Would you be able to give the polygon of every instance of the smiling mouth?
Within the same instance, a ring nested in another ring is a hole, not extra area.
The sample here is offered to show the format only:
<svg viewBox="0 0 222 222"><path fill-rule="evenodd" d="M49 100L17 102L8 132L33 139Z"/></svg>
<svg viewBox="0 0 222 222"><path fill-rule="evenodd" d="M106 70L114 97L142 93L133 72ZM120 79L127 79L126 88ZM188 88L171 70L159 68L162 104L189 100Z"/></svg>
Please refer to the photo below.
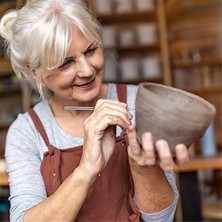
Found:
<svg viewBox="0 0 222 222"><path fill-rule="evenodd" d="M95 80L95 78L92 79L92 80L84 84L78 85L74 85L77 87L84 88L88 88L92 86Z"/></svg>

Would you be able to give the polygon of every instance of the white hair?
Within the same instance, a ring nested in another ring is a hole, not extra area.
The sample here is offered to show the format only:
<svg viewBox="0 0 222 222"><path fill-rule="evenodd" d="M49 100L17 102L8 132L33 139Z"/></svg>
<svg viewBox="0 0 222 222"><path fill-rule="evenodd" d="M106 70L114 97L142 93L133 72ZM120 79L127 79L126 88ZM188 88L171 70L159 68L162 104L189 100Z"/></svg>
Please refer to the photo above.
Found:
<svg viewBox="0 0 222 222"><path fill-rule="evenodd" d="M58 68L63 63L73 37L73 27L79 29L88 40L95 41L101 43L100 32L100 26L96 19L91 14L85 4L80 0L28 0L25 6L20 10L12 10L6 13L2 18L0 22L0 33L6 41L6 47L7 53L11 61L13 69L16 74L19 78L28 80L32 86L37 87L41 97L44 99L47 97L47 89L43 89L41 82L42 75L42 71L49 74L51 70ZM30 69L35 70L35 77L31 74Z"/></svg>

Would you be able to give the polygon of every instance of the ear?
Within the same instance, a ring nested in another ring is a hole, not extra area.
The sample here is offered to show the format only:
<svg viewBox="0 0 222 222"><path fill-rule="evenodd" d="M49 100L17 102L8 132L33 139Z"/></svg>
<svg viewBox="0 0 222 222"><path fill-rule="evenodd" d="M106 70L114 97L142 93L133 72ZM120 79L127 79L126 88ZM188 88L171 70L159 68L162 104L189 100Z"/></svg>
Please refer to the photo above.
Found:
<svg viewBox="0 0 222 222"><path fill-rule="evenodd" d="M36 73L35 69L28 64L27 65L27 66L34 79L36 79L37 76Z"/></svg>
<svg viewBox="0 0 222 222"><path fill-rule="evenodd" d="M27 66L30 72L31 73L34 80L43 86L45 86L44 80L39 76L37 74L35 69L28 64Z"/></svg>

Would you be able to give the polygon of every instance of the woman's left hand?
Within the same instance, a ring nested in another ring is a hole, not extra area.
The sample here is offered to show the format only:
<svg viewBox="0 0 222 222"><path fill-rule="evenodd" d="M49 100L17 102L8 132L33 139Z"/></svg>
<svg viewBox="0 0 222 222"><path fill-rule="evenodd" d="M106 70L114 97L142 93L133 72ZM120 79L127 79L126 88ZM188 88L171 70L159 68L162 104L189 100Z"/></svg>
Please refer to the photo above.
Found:
<svg viewBox="0 0 222 222"><path fill-rule="evenodd" d="M134 164L135 164L142 167L145 166L152 166L156 164L159 164L162 169L165 170L173 170L175 165L175 164L179 167L184 167L189 161L189 157L188 150L186 146L182 144L178 144L175 148L175 158L172 154L169 147L168 143L164 140L161 140L157 141L154 145L154 142L152 134L148 132L143 134L142 137L142 146L137 142L136 135L136 131L135 127L131 125L128 129L128 138L129 140L128 153L130 160L134 162Z"/></svg>

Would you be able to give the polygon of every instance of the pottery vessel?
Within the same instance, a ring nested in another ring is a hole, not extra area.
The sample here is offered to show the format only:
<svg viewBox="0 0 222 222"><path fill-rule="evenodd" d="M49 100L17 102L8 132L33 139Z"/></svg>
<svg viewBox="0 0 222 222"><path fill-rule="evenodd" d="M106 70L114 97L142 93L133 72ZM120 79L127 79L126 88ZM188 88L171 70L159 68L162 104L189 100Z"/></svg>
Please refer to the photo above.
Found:
<svg viewBox="0 0 222 222"><path fill-rule="evenodd" d="M180 89L160 84L144 82L139 85L136 101L136 116L137 138L140 144L141 142L141 135L145 132L152 132L155 141L162 139L167 140L171 149L172 153L174 153L174 149L177 144L183 143L188 147L204 135L205 131L213 120L216 113L215 107L210 103L204 99L198 96Z"/></svg>

